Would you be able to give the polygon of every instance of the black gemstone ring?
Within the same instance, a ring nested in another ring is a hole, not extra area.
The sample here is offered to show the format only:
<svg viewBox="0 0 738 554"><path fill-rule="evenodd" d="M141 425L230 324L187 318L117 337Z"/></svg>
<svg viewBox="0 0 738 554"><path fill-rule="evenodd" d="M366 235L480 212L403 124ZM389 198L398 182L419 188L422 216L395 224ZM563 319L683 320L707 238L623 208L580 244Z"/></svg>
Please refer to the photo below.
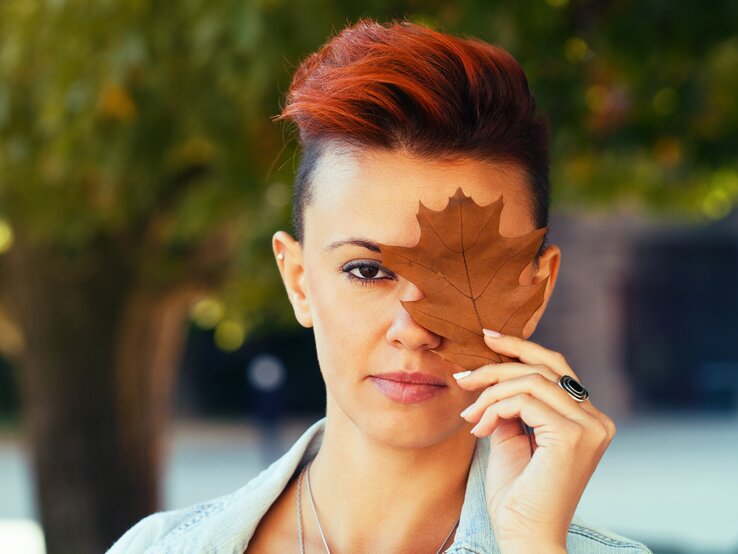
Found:
<svg viewBox="0 0 738 554"><path fill-rule="evenodd" d="M568 375L562 375L558 380L558 384L575 400L579 402L584 402L589 396L589 392L577 381Z"/></svg>

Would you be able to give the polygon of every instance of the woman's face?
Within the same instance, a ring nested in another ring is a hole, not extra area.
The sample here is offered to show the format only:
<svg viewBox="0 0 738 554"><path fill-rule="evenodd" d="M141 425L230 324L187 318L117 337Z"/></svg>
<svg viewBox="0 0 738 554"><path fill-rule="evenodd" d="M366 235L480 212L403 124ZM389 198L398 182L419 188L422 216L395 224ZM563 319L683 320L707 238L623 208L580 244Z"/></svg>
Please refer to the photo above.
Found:
<svg viewBox="0 0 738 554"><path fill-rule="evenodd" d="M313 327L320 367L326 384L329 416L337 408L364 432L381 442L408 447L420 447L438 443L469 426L458 414L479 395L458 388L451 373L464 369L443 360L431 350L439 346L442 338L415 323L399 301L421 299L423 295L418 286L383 267L382 257L372 243L415 246L421 233L416 217L419 202L434 210L442 210L458 187L480 205L489 204L503 194L505 201L500 228L502 235L515 236L535 230L528 190L522 170L512 165L498 165L467 159L457 162L428 161L415 158L402 151L351 151L328 149L315 167L312 199L304 211L304 238L302 246L282 230L274 235L273 249L284 256L278 263L298 321L304 326ZM422 402L403 403L385 396L370 376L385 372L402 370L428 372L446 383L436 395ZM559 257L557 247L551 246L546 252L536 273L531 262L520 278L523 285L551 276L544 303L523 331L529 337L544 310L555 281Z"/></svg>

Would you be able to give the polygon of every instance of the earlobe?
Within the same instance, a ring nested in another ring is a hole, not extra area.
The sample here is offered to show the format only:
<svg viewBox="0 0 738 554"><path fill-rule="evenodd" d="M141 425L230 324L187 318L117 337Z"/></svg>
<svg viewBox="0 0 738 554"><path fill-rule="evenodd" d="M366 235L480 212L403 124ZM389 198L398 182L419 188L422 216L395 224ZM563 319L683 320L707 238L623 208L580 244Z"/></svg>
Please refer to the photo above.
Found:
<svg viewBox="0 0 738 554"><path fill-rule="evenodd" d="M297 321L304 327L308 328L313 326L311 309L305 285L305 272L302 248L299 242L286 232L279 230L272 236L272 246L280 273Z"/></svg>

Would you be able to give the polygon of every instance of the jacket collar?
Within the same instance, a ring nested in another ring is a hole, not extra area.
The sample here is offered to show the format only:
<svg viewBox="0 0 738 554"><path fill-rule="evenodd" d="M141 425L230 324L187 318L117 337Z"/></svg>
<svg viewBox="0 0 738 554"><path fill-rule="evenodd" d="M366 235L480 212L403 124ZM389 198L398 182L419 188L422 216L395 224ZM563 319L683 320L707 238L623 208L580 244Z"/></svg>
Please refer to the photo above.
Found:
<svg viewBox="0 0 738 554"><path fill-rule="evenodd" d="M308 428L286 453L235 492L183 509L151 515L140 523L148 523L136 528L141 541L146 541L146 533L158 535L157 541L146 550L147 554L169 554L189 552L217 552L221 554L243 554L260 521L296 473L316 455L322 443L326 420L324 416ZM489 437L477 438L470 468L460 520L452 545L445 551L449 554L500 554L487 510L485 487L487 464L490 450ZM590 526L574 515L567 536L567 551L584 553L624 551L651 552L645 545L603 529Z"/></svg>
<svg viewBox="0 0 738 554"><path fill-rule="evenodd" d="M216 549L226 547L228 543L237 543L241 553L253 535L260 520L296 473L300 471L308 462L316 456L322 443L326 420L324 417L314 423L305 431L285 454L264 470L244 487L233 493L234 509L242 515L240 527L228 526L225 521L220 522L220 533L212 538L212 544ZM485 437L477 439L470 468L459 524L452 545L447 548L448 553L475 551L495 554L499 552L493 538L493 531L486 509L485 485L486 463L489 453L489 438ZM226 512L234 511L229 508Z"/></svg>

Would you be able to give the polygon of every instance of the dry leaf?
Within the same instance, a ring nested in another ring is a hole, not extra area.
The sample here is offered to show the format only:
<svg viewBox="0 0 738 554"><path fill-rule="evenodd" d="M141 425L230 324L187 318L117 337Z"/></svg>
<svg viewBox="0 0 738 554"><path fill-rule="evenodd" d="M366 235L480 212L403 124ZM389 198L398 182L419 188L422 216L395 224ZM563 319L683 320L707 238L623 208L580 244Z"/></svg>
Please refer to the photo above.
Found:
<svg viewBox="0 0 738 554"><path fill-rule="evenodd" d="M424 298L417 301L401 301L404 307L418 324L443 337L441 346L433 351L444 359L468 369L475 369L484 364L511 361L509 357L493 352L483 340L482 327L520 337L524 326L543 302L547 279L532 285L519 285L519 278L524 269L534 258L543 240L547 227L516 237L503 237L499 231L501 214L504 204L502 197L488 205L480 206L459 188L443 210L434 211L419 203L417 218L422 233L418 242L413 248L380 244L383 266L413 282L425 294Z"/></svg>

